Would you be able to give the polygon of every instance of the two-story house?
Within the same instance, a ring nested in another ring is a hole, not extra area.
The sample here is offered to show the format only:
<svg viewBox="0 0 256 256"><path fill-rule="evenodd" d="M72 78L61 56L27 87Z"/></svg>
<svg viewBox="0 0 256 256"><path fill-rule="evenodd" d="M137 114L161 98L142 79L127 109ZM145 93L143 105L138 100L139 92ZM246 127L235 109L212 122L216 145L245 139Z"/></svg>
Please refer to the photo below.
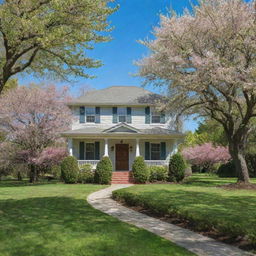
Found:
<svg viewBox="0 0 256 256"><path fill-rule="evenodd" d="M156 102L160 100L162 96L153 93L139 87L131 86L114 86L106 89L91 91L81 97L69 103L69 105L75 118L71 130L63 133L63 136L68 137L68 147L70 155L74 155L78 160L80 164L89 163L95 166L100 159L104 156L109 156L113 165L114 171L127 171L131 170L133 162L136 156L143 156L148 165L167 165L170 155L177 151L178 142L185 136L181 133L171 129L172 118L170 113L158 112L156 108Z"/></svg>

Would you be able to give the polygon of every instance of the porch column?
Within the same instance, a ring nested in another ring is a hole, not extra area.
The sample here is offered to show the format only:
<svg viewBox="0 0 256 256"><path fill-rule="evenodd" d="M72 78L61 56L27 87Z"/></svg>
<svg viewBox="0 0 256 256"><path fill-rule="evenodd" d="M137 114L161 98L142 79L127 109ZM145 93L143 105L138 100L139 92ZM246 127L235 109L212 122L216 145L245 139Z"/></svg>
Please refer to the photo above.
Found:
<svg viewBox="0 0 256 256"><path fill-rule="evenodd" d="M173 150L172 154L174 154L178 153L178 140L176 139L175 138L173 146Z"/></svg>
<svg viewBox="0 0 256 256"><path fill-rule="evenodd" d="M73 139L72 138L68 138L68 151L70 156L73 156Z"/></svg>
<svg viewBox="0 0 256 256"><path fill-rule="evenodd" d="M139 139L136 139L136 157L140 156L140 150L139 143Z"/></svg>
<svg viewBox="0 0 256 256"><path fill-rule="evenodd" d="M107 157L109 156L108 147L108 139L105 139L105 145L104 156L108 156Z"/></svg>

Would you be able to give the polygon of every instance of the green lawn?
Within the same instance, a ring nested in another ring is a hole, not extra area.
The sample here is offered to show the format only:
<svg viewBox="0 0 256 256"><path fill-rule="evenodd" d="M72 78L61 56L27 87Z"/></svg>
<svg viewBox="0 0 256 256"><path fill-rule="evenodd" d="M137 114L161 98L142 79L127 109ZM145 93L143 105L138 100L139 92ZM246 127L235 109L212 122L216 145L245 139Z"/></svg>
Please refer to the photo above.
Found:
<svg viewBox="0 0 256 256"><path fill-rule="evenodd" d="M236 181L233 179L223 179L213 176L199 175L195 175L190 178L182 185L172 185L168 184L160 185L138 185L133 187L113 192L115 198L125 200L127 204L139 206L161 215L178 216L191 221L198 230L216 229L220 232L230 235L239 236L248 236L252 244L256 245L256 191L242 190L224 190L215 186Z"/></svg>
<svg viewBox="0 0 256 256"><path fill-rule="evenodd" d="M29 186L25 184L4 182L0 182L0 256L7 256L78 256L83 255L87 256L91 255L100 256L130 256L137 255L139 256L194 255L166 240L156 236L146 231L121 222L114 218L104 214L94 209L85 201L88 194L104 187L97 185L78 185L48 184Z"/></svg>

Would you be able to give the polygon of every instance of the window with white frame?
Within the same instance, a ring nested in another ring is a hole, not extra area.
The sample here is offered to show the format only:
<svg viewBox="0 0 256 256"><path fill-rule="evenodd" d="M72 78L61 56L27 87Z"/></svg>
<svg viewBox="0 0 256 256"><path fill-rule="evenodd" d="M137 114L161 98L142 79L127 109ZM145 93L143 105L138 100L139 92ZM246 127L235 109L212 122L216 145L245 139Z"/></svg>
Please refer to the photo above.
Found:
<svg viewBox="0 0 256 256"><path fill-rule="evenodd" d="M127 109L125 108L118 108L118 122L126 122L127 113Z"/></svg>
<svg viewBox="0 0 256 256"><path fill-rule="evenodd" d="M150 146L151 160L159 160L161 159L161 155L160 144L156 143L151 143Z"/></svg>
<svg viewBox="0 0 256 256"><path fill-rule="evenodd" d="M95 123L95 108L86 108L86 122L89 123Z"/></svg>
<svg viewBox="0 0 256 256"><path fill-rule="evenodd" d="M86 160L95 160L95 144L93 143L86 143L86 150L85 152L86 156Z"/></svg>
<svg viewBox="0 0 256 256"><path fill-rule="evenodd" d="M152 114L151 119L151 123L161 123L161 117L160 113L153 111Z"/></svg>

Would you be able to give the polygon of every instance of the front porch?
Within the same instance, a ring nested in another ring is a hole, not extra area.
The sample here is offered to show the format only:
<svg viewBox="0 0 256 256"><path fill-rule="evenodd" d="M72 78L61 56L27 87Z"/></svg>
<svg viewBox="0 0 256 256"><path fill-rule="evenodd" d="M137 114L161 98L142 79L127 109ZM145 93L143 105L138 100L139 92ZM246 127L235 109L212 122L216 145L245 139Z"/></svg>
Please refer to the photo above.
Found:
<svg viewBox="0 0 256 256"><path fill-rule="evenodd" d="M91 164L95 170L97 164L102 157L107 156L110 158L113 166L113 171L131 171L134 159L138 156L143 156L147 165L151 166L162 165L168 165L169 159L172 154L176 153L178 143L177 139L173 138L129 138L101 138L101 139L86 137L88 138L68 138L68 144L69 154L75 156L78 160L79 165L87 164Z"/></svg>

